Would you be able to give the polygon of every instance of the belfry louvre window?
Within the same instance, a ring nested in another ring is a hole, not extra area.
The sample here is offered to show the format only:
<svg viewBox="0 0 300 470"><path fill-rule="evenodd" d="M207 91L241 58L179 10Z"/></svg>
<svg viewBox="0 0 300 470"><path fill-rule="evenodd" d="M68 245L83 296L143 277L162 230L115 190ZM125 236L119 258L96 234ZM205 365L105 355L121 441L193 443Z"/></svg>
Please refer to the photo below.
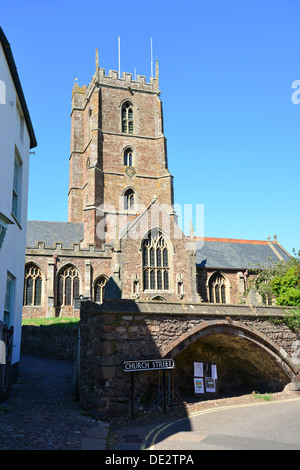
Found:
<svg viewBox="0 0 300 470"><path fill-rule="evenodd" d="M144 290L169 290L169 255L166 241L160 230L156 229L150 231L147 238L143 242L142 254L143 258L143 284Z"/></svg>
<svg viewBox="0 0 300 470"><path fill-rule="evenodd" d="M224 278L220 273L216 273L214 274L213 274L209 281L209 299L211 303L226 303L226 283Z"/></svg>
<svg viewBox="0 0 300 470"><path fill-rule="evenodd" d="M107 282L107 278L105 276L101 276L97 278L97 279L94 286L94 301L102 304L104 297L105 286Z"/></svg>
<svg viewBox="0 0 300 470"><path fill-rule="evenodd" d="M123 104L122 109L122 131L123 133L132 134L134 133L134 115L133 106L131 102L127 101Z"/></svg>
<svg viewBox="0 0 300 470"><path fill-rule="evenodd" d="M73 299L79 297L79 275L78 271L73 265L68 265L59 273L57 283L57 306L69 305L73 305Z"/></svg>
<svg viewBox="0 0 300 470"><path fill-rule="evenodd" d="M42 274L40 269L36 265L31 263L31 264L27 265L25 269L24 293L24 305L27 306L33 305L34 306L41 306L42 290Z"/></svg>

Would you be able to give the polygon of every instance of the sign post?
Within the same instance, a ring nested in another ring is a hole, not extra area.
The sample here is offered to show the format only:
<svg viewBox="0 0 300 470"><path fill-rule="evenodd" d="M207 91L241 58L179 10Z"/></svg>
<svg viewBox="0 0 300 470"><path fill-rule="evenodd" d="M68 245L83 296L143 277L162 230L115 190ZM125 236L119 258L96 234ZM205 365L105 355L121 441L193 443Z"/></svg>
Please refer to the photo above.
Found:
<svg viewBox="0 0 300 470"><path fill-rule="evenodd" d="M131 413L132 419L134 416L134 370L131 374Z"/></svg>
<svg viewBox="0 0 300 470"><path fill-rule="evenodd" d="M175 368L175 364L173 359L152 359L148 360L124 361L122 365L123 372L131 372L131 413L132 419L134 416L134 373L138 371L163 370L163 401L164 413L166 413L166 380L165 371L170 370Z"/></svg>

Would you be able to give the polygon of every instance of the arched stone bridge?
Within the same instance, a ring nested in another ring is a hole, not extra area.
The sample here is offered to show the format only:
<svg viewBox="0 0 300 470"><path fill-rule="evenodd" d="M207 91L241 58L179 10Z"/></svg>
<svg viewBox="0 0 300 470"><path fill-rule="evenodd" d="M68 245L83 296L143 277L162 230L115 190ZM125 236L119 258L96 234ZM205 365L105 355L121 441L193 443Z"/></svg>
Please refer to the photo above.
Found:
<svg viewBox="0 0 300 470"><path fill-rule="evenodd" d="M100 305L90 302L81 302L78 348L79 353L78 370L78 392L80 405L98 409L101 417L130 411L130 374L123 372L122 363L127 360L170 358L175 359L175 385L182 393L189 394L193 393L193 362L216 362L218 369L219 392L223 393L245 391L275 392L280 391L289 384L290 390L298 390L300 383L300 335L295 333L282 322L287 310L279 307L267 306L225 305L198 303L139 302L127 300L107 301ZM138 373L138 381L136 385L136 399L140 398L153 378L153 373L149 372Z"/></svg>

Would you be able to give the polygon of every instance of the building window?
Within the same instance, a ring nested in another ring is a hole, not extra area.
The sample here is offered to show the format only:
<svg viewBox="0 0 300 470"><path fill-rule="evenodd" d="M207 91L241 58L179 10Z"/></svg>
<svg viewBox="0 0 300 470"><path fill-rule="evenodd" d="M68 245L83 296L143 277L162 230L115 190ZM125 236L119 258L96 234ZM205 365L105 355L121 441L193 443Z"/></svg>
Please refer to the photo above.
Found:
<svg viewBox="0 0 300 470"><path fill-rule="evenodd" d="M105 286L108 280L107 277L103 276L101 276L97 278L94 285L94 301L98 303L102 303L104 299Z"/></svg>
<svg viewBox="0 0 300 470"><path fill-rule="evenodd" d="M73 305L74 303L73 299L79 297L79 284L80 284L78 271L73 265L68 265L60 271L57 281L57 306L69 305Z"/></svg>
<svg viewBox="0 0 300 470"><path fill-rule="evenodd" d="M24 294L24 305L27 306L31 305L37 306L41 306L42 290L42 275L41 271L37 266L33 264L26 265L25 271Z"/></svg>
<svg viewBox="0 0 300 470"><path fill-rule="evenodd" d="M129 134L133 134L134 130L134 115L133 106L131 102L127 101L123 104L122 109L122 132L125 133Z"/></svg>
<svg viewBox="0 0 300 470"><path fill-rule="evenodd" d="M219 273L214 273L211 277L209 281L209 299L211 303L226 303L226 282L224 277Z"/></svg>
<svg viewBox="0 0 300 470"><path fill-rule="evenodd" d="M124 165L127 166L133 166L133 152L131 148L127 148L124 152Z"/></svg>
<svg viewBox="0 0 300 470"><path fill-rule="evenodd" d="M13 181L12 202L12 213L16 219L19 219L20 213L21 191L22 166L22 162L17 154L15 154L14 163L14 174Z"/></svg>
<svg viewBox="0 0 300 470"><path fill-rule="evenodd" d="M15 277L13 276L9 273L7 273L6 288L4 307L4 323L9 327L11 326L12 322L13 303L14 293L15 281Z"/></svg>
<svg viewBox="0 0 300 470"><path fill-rule="evenodd" d="M132 188L128 188L124 193L124 210L134 210L134 198L135 196L134 191Z"/></svg>
<svg viewBox="0 0 300 470"><path fill-rule="evenodd" d="M142 249L143 265L143 284L144 290L169 290L169 255L166 241L160 230L156 229L150 231L147 238L144 240Z"/></svg>

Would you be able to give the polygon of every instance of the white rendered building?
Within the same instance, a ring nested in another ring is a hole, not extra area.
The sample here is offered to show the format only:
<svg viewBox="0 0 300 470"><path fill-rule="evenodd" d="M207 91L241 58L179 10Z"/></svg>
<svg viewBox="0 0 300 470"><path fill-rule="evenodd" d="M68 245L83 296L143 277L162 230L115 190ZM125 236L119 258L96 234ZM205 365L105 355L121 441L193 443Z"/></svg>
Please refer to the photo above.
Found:
<svg viewBox="0 0 300 470"><path fill-rule="evenodd" d="M17 373L20 353L24 274L24 266L27 224L28 188L29 170L29 157L30 149L36 147L37 143L15 63L9 42L0 26L0 321L13 328L12 376Z"/></svg>

